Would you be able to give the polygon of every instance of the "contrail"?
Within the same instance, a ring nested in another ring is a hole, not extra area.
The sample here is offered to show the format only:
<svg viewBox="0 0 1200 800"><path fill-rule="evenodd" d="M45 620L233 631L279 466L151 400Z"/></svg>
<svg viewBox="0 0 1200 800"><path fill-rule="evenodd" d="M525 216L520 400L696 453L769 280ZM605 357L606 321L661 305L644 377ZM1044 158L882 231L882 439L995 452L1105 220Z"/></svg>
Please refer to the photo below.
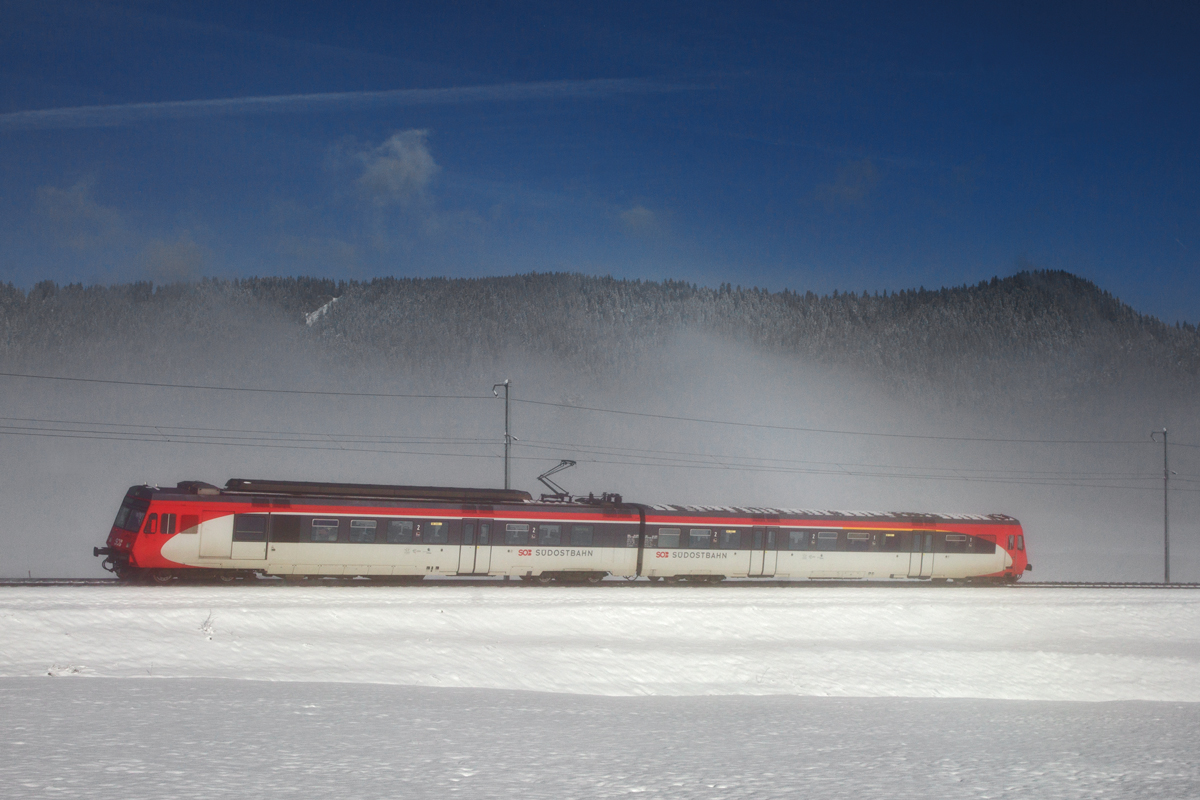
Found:
<svg viewBox="0 0 1200 800"><path fill-rule="evenodd" d="M0 131L108 127L128 125L151 121L218 116L315 112L387 106L445 105L462 103L595 98L619 94L666 93L691 89L695 87L631 79L595 79L516 83L440 88L282 95L76 107L23 111L0 114Z"/></svg>

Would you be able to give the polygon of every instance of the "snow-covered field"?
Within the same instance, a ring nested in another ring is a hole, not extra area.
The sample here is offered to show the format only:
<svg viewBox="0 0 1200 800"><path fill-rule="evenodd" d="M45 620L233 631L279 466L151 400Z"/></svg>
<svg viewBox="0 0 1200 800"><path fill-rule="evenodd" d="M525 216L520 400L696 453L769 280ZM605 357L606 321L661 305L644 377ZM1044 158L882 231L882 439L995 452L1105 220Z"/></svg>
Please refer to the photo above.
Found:
<svg viewBox="0 0 1200 800"><path fill-rule="evenodd" d="M0 590L0 676L75 675L114 677L171 677L388 683L415 686L510 689L596 695L762 695L940 697L1089 701L1106 700L1200 701L1200 592L1181 590L964 589L940 588L609 587L567 588L430 585L415 587L15 587Z"/></svg>
<svg viewBox="0 0 1200 800"><path fill-rule="evenodd" d="M211 680L107 681L101 680L0 679L5 743L0 754L0 794L7 798L80 797L98 800L140 798L544 798L921 798L1018 798L1032 800L1154 797L1186 800L1200 796L1200 718L1195 705L1158 703L1043 703L1026 701L767 697L573 697L503 690L440 689L354 684L263 683Z"/></svg>
<svg viewBox="0 0 1200 800"><path fill-rule="evenodd" d="M1200 592L1159 590L752 587L555 588L432 585L416 587L16 587L0 589L0 797L183 797L285 795L351 797L597 797L644 793L667 797L1200 797L1200 614Z"/></svg>

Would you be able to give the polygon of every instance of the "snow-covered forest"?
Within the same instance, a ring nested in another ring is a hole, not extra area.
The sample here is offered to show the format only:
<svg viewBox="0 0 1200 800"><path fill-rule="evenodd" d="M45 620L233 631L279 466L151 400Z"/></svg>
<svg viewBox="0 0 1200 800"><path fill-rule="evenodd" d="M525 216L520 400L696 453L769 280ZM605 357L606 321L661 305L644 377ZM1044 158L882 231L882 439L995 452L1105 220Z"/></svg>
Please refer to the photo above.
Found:
<svg viewBox="0 0 1200 800"><path fill-rule="evenodd" d="M280 345L330 366L383 368L392 373L447 373L489 365L498 357L534 355L580 376L608 379L683 333L709 334L768 353L862 372L898 391L960 404L1070 401L1096 391L1151 386L1180 400L1194 395L1200 373L1200 333L1192 324L1172 325L1139 313L1087 280L1063 272L1029 271L971 286L890 293L852 292L827 295L723 286L713 289L680 282L646 282L568 274L533 274L481 279L385 278L362 282L307 278L258 278L160 286L138 283L107 287L40 283L26 293L10 285L0 288L0 355L9 368L54 360L109 369L126 361L187 369L186 353L201 349L235 370L280 356ZM336 298L323 314L308 316Z"/></svg>

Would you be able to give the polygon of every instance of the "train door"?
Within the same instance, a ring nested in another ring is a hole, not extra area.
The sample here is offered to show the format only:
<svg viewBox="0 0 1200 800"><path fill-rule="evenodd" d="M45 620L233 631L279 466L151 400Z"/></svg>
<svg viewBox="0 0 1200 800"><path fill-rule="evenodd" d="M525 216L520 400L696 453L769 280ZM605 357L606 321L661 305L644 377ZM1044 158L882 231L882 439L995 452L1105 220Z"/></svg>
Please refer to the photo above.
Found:
<svg viewBox="0 0 1200 800"><path fill-rule="evenodd" d="M249 559L262 560L266 558L267 534L271 514L239 514L234 516L234 526L232 538L232 548L231 557L235 559Z"/></svg>
<svg viewBox="0 0 1200 800"><path fill-rule="evenodd" d="M492 551L492 538L495 526L494 520L478 520L477 543L475 570L475 574L489 574L490 566Z"/></svg>
<svg viewBox="0 0 1200 800"><path fill-rule="evenodd" d="M464 521L462 525L462 537L460 548L458 574L487 574L490 569L492 520L481 520L473 519Z"/></svg>
<svg viewBox="0 0 1200 800"><path fill-rule="evenodd" d="M461 537L458 570L458 574L473 574L476 557L476 532L477 520L463 520L461 528Z"/></svg>
<svg viewBox="0 0 1200 800"><path fill-rule="evenodd" d="M777 564L778 551L776 549L776 530L757 527L752 529L752 545L749 575L753 577L769 577L774 576Z"/></svg>
<svg viewBox="0 0 1200 800"><path fill-rule="evenodd" d="M912 578L931 577L933 568L933 531L917 529L911 533L910 559L908 577Z"/></svg>

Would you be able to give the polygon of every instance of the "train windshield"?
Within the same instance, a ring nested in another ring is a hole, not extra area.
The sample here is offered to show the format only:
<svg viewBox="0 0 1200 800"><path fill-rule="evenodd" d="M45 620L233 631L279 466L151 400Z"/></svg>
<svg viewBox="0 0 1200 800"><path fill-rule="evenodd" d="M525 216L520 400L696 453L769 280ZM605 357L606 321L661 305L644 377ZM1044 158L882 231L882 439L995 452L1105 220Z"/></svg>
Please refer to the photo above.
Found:
<svg viewBox="0 0 1200 800"><path fill-rule="evenodd" d="M131 532L138 532L148 509L148 503L127 499L123 503L114 522L114 527Z"/></svg>

